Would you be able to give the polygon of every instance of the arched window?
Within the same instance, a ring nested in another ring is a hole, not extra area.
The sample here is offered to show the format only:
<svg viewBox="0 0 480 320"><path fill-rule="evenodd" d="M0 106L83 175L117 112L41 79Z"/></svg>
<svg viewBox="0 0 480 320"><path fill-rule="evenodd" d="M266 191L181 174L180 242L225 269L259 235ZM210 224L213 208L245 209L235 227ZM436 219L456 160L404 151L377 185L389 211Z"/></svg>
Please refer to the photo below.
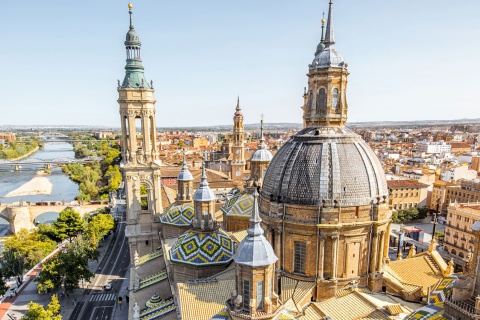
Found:
<svg viewBox="0 0 480 320"><path fill-rule="evenodd" d="M140 187L140 200L141 210L148 210L149 208L148 196L147 191L147 186L143 185L142 185Z"/></svg>
<svg viewBox="0 0 480 320"><path fill-rule="evenodd" d="M456 255L456 251L457 250L453 249L451 250L451 254Z"/></svg>
<svg viewBox="0 0 480 320"><path fill-rule="evenodd" d="M338 106L338 100L339 90L336 88L334 88L332 94L332 108L336 109Z"/></svg>
<svg viewBox="0 0 480 320"><path fill-rule="evenodd" d="M460 258L464 258L464 256L463 252L459 252L459 256Z"/></svg>
<svg viewBox="0 0 480 320"><path fill-rule="evenodd" d="M321 112L319 111L325 108L326 100L326 94L325 89L321 88L319 91L317 99L317 112Z"/></svg>

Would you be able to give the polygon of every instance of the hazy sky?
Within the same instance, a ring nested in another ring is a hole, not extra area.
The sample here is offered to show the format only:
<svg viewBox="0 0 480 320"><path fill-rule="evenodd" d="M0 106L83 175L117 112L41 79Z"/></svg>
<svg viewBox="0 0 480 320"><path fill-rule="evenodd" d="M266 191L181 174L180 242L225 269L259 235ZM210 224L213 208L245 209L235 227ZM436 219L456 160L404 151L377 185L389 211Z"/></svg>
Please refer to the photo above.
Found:
<svg viewBox="0 0 480 320"><path fill-rule="evenodd" d="M240 1L188 0L171 1L149 0L133 0L134 24L142 42L142 56L147 80L154 80L158 127L231 124L237 97L239 93L246 124L258 122L263 112L266 122L302 122L301 109L303 88L307 83L306 74L320 37L322 12L328 8L328 0L244 0ZM348 87L349 121L479 118L480 84L480 43L480 0L335 0L334 5L336 47L348 63L350 74ZM119 126L116 79L123 79L125 60L124 40L128 27L128 2L115 0L83 1L44 0L3 1L0 19L2 28L0 124L53 125L85 124Z"/></svg>

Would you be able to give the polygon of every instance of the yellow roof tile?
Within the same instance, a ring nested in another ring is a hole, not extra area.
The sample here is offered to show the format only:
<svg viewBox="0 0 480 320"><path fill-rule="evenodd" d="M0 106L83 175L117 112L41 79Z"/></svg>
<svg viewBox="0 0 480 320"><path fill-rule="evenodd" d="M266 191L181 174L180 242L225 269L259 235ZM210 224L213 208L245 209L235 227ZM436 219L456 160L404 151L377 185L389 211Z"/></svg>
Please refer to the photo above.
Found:
<svg viewBox="0 0 480 320"><path fill-rule="evenodd" d="M324 315L329 316L334 320L347 320L358 319L366 316L370 314L376 310L376 307L371 303L365 299L357 292L353 292L342 297L337 298L333 298L322 302L318 302L314 303L318 308Z"/></svg>
<svg viewBox="0 0 480 320"><path fill-rule="evenodd" d="M392 261L386 266L385 271L386 273L393 269L392 275L399 277L399 281L405 284L412 285L421 286L425 292L429 286L430 287L434 285L443 278L441 270L438 267L433 258L428 255L419 255L402 260L398 260Z"/></svg>
<svg viewBox="0 0 480 320"><path fill-rule="evenodd" d="M197 284L177 283L179 297L181 309L181 315L182 319L209 320L214 315L224 308L227 300L230 296L232 291L235 287L235 280L219 280L221 281L207 283Z"/></svg>

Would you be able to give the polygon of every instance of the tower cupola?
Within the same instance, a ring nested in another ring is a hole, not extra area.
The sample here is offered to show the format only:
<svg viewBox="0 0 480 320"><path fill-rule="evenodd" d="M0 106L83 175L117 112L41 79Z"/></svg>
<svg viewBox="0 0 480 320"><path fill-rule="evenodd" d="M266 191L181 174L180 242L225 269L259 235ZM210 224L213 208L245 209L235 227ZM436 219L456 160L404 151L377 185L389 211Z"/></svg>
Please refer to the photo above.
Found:
<svg viewBox="0 0 480 320"><path fill-rule="evenodd" d="M141 43L138 35L135 29L134 29L132 16L133 14L132 10L132 6L130 3L128 4L130 19L130 23L129 30L126 35L126 41L124 42L126 49L126 53L127 57L126 64L125 68L126 72L124 79L121 85L122 88L142 88L151 89L152 84L148 84L146 79L144 75L144 68L142 64L141 55Z"/></svg>
<svg viewBox="0 0 480 320"><path fill-rule="evenodd" d="M183 164L182 168L177 177L177 183L178 187L177 194L177 201L181 203L188 202L192 202L193 182L193 177L187 166L186 153L184 152Z"/></svg>

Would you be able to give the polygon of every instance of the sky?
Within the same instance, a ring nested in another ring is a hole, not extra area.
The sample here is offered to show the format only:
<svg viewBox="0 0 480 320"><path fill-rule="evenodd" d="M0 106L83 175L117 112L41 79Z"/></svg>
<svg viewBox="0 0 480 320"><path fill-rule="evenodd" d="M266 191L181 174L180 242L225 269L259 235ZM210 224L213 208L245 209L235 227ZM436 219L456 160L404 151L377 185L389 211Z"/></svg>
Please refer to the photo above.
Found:
<svg viewBox="0 0 480 320"><path fill-rule="evenodd" d="M231 124L238 94L246 123L257 123L263 113L267 123L281 122L302 123L303 88L307 85L306 73L320 38L322 13L328 9L328 0L244 0L240 1L196 0L161 1L157 0L132 0L134 25L142 43L142 57L146 78L154 81L157 127L187 127ZM334 0L335 46L348 64L349 76L347 99L349 106L349 122L401 120L447 120L465 118L479 118L480 25L478 21L480 0L368 0ZM124 42L129 23L127 1L109 0L95 1L91 0L77 1L53 0L45 1L23 0L3 2L0 18L3 33L0 54L3 75L0 79L0 125L86 125L119 126L117 79L123 79L125 62Z"/></svg>

